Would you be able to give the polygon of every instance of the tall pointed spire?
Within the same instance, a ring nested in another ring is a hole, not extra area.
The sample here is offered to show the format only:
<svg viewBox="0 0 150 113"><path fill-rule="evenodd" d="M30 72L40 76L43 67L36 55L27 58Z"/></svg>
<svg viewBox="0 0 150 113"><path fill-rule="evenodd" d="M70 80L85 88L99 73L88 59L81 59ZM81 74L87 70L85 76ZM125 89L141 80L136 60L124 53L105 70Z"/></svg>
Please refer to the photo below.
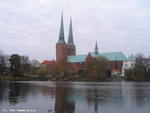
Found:
<svg viewBox="0 0 150 113"><path fill-rule="evenodd" d="M70 19L70 24L68 37L68 45L74 45L73 36L72 23L72 19Z"/></svg>
<svg viewBox="0 0 150 113"><path fill-rule="evenodd" d="M99 54L98 49L97 41L96 40L95 50L96 51L94 51L97 56Z"/></svg>
<svg viewBox="0 0 150 113"><path fill-rule="evenodd" d="M58 43L65 43L64 35L64 31L63 18L63 14L62 12L61 19L61 23L60 27L59 38Z"/></svg>

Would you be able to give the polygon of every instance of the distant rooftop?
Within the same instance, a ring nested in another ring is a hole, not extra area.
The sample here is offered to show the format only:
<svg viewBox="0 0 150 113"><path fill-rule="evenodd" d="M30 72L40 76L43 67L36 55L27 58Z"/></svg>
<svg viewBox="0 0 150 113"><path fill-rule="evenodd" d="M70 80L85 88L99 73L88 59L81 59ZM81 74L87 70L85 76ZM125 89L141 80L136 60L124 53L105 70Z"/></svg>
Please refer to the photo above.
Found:
<svg viewBox="0 0 150 113"><path fill-rule="evenodd" d="M44 64L49 65L56 63L55 62L54 60L50 61L49 60L45 60L40 64Z"/></svg>
<svg viewBox="0 0 150 113"><path fill-rule="evenodd" d="M126 60L128 61L132 61L135 60L135 57L131 55L132 56L128 56Z"/></svg>

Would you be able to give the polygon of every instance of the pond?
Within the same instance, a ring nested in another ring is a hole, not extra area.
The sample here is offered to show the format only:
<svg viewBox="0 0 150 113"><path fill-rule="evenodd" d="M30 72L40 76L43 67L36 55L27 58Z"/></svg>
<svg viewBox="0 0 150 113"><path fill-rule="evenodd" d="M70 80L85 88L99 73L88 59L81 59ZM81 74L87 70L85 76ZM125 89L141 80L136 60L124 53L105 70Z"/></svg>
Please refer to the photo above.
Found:
<svg viewBox="0 0 150 113"><path fill-rule="evenodd" d="M142 83L136 82L65 82L51 82L29 81L18 81L4 82L0 81L0 113L150 113L150 83L146 82L140 82Z"/></svg>

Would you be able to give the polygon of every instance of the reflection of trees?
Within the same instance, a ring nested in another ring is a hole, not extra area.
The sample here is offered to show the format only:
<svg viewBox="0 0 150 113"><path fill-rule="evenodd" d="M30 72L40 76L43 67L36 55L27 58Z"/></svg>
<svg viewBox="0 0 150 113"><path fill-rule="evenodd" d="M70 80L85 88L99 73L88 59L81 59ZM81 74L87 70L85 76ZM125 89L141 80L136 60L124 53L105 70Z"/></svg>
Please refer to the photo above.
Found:
<svg viewBox="0 0 150 113"><path fill-rule="evenodd" d="M32 89L30 88L35 89L31 87L35 87L32 85L24 83L19 83L15 82L13 83L9 83L9 89L8 98L10 103L16 104L20 101L18 100L25 101L26 101L27 96L31 90Z"/></svg>
<svg viewBox="0 0 150 113"><path fill-rule="evenodd" d="M94 107L95 113L99 112L98 111L98 93L97 89L94 89L95 96L94 103Z"/></svg>
<svg viewBox="0 0 150 113"><path fill-rule="evenodd" d="M92 89L87 89L86 92L86 100L90 106L92 103L94 105L94 109L95 113L99 112L98 111L99 101L98 95L99 97L98 93L98 89L96 88Z"/></svg>
<svg viewBox="0 0 150 113"><path fill-rule="evenodd" d="M1 103L5 97L5 87L4 82L0 82L0 105Z"/></svg>
<svg viewBox="0 0 150 113"><path fill-rule="evenodd" d="M3 101L7 101L7 98L9 102L13 104L16 104L20 101L18 100L25 101L27 97L27 96L31 90L31 87L35 87L29 84L20 83L14 82L1 82L0 85L1 83L0 87L1 85L0 90L0 102Z"/></svg>
<svg viewBox="0 0 150 113"><path fill-rule="evenodd" d="M146 106L144 105L150 102L150 90L146 88L149 88L149 86L144 85L146 86L142 85L144 86L135 85L134 88L135 88L134 93L135 98L133 99L138 107L141 107Z"/></svg>
<svg viewBox="0 0 150 113"><path fill-rule="evenodd" d="M132 82L134 83L130 83L126 84L128 83L123 83L121 89L122 87L123 96L124 106L129 107L143 107L147 104L150 104L150 97L149 93L150 95L149 85L147 86L148 85L144 85L141 83L136 83Z"/></svg>
<svg viewBox="0 0 150 113"><path fill-rule="evenodd" d="M101 106L102 109L103 107L104 106L110 107L108 106L115 107L120 107L125 108L123 107L131 108L133 107L138 108L142 107L143 108L148 105L150 105L150 95L149 85L144 85L140 84L140 85L136 83L125 83L123 84L108 84L104 86L96 86L88 88L85 89L85 93L86 101L88 104L88 105L93 107L93 111L95 111L95 113L97 113L99 112L98 108Z"/></svg>
<svg viewBox="0 0 150 113"><path fill-rule="evenodd" d="M15 83L11 84L11 86L9 88L9 96L8 94L9 98L10 103L17 103L18 101L18 97L21 95L20 84L19 85Z"/></svg>
<svg viewBox="0 0 150 113"><path fill-rule="evenodd" d="M95 113L98 113L98 110L99 106L109 105L113 105L122 106L123 104L123 99L121 87L114 88L111 86L105 86L107 87L102 87L98 88L100 87L87 88L86 91L86 100L89 106L93 105Z"/></svg>
<svg viewBox="0 0 150 113"><path fill-rule="evenodd" d="M0 105L3 102L8 102L12 104L18 104L19 102L23 102L27 101L27 99L29 95L32 96L32 100L33 98L37 98L35 97L39 95L38 94L48 95L52 96L52 99L55 95L55 87L51 87L42 85L36 85L28 83L24 82L26 83L14 82L0 82Z"/></svg>
<svg viewBox="0 0 150 113"><path fill-rule="evenodd" d="M42 95L50 95L53 99L55 96L55 87L53 86L54 87L50 86L39 86L39 88L41 92Z"/></svg>
<svg viewBox="0 0 150 113"><path fill-rule="evenodd" d="M56 93L55 97L56 95L55 100L56 98L55 103L55 109L56 113L74 113L75 109L75 103L73 98L72 97L71 92L71 88L63 86L64 85L57 85L56 88Z"/></svg>

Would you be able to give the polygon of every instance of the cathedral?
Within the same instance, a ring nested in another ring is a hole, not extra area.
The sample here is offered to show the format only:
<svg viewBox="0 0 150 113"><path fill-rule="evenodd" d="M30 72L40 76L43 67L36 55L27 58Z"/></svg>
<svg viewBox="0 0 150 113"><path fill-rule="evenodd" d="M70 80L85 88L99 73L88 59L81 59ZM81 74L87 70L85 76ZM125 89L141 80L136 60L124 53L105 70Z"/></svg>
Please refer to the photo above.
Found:
<svg viewBox="0 0 150 113"><path fill-rule="evenodd" d="M76 71L77 71L83 67L84 63L89 55L94 58L99 57L97 56L102 56L108 59L109 61L109 66L112 72L116 72L120 74L121 74L122 71L123 61L127 60L126 59L125 55L121 52L113 52L103 53L99 53L98 48L97 41L95 47L95 48L93 52L89 52L88 54L84 55L76 55L76 47L73 40L73 33L72 24L72 20L70 20L69 32L68 37L68 42L65 41L64 29L63 18L63 14L61 17L61 22L59 34L59 38L57 43L56 44L56 62L67 62L71 64L72 64L72 65Z"/></svg>

